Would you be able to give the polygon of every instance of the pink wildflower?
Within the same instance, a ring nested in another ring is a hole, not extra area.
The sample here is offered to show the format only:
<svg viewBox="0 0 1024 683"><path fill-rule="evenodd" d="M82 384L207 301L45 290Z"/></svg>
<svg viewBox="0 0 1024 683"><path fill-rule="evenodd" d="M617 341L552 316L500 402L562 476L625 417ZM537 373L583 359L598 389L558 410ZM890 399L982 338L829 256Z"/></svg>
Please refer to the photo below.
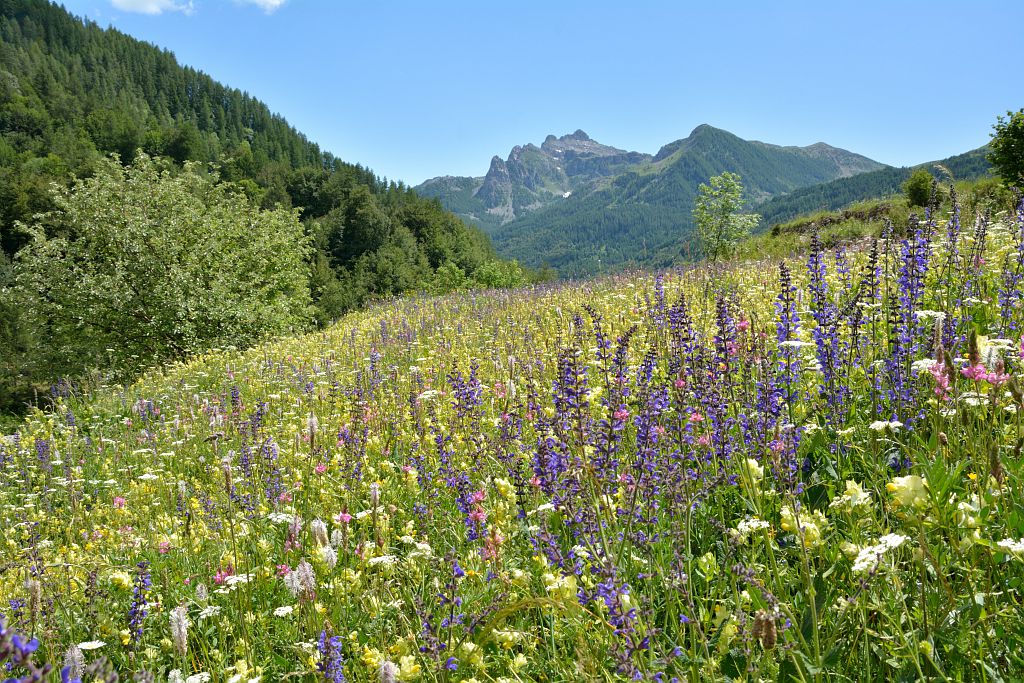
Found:
<svg viewBox="0 0 1024 683"><path fill-rule="evenodd" d="M233 567L230 566L225 569L221 569L214 575L213 580L215 584L220 585L225 584L226 579L234 574Z"/></svg>
<svg viewBox="0 0 1024 683"><path fill-rule="evenodd" d="M318 463L315 468L316 474L321 475L325 473L327 469L326 464L322 463Z"/></svg>
<svg viewBox="0 0 1024 683"><path fill-rule="evenodd" d="M946 372L945 364L939 362L935 362L930 366L929 371L933 377L935 382L935 392L938 397L943 400L947 398L950 384L950 380Z"/></svg>
<svg viewBox="0 0 1024 683"><path fill-rule="evenodd" d="M113 500L113 505L115 509L121 509L125 507L126 503L126 499L120 496L116 496Z"/></svg>
<svg viewBox="0 0 1024 683"><path fill-rule="evenodd" d="M985 375L984 380L997 387L1007 382L1009 378L1009 374L997 371L990 372Z"/></svg>
<svg viewBox="0 0 1024 683"><path fill-rule="evenodd" d="M987 371L983 364L978 363L978 364L967 366L961 369L961 374L969 379L977 381L985 379Z"/></svg>

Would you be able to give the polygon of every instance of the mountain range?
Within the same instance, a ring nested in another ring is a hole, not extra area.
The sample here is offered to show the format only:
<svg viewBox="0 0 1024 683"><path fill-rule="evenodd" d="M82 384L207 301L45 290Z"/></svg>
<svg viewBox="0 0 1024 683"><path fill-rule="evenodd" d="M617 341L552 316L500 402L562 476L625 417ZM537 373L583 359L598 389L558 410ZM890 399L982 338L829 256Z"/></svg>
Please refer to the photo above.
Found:
<svg viewBox="0 0 1024 683"><path fill-rule="evenodd" d="M445 176L431 179L414 188L418 193L439 199L443 206L487 232L500 255L535 267L545 265L556 268L563 277L583 276L632 264L654 265L694 251L688 236L693 230L691 214L700 183L727 170L741 175L749 205L753 210L810 188L832 184L828 197L869 192L885 185L882 194L898 187L910 170L890 167L864 156L820 142L805 147L781 146L745 139L703 123L685 138L666 144L654 155L620 149L596 142L581 130L559 137L549 135L539 147L533 144L514 147L506 159L493 156L487 174L481 177ZM811 199L780 206L776 213L784 216L797 205L804 211L826 207L811 206L821 198L811 193ZM874 180L856 185L853 179L864 175ZM976 152L972 163L982 158Z"/></svg>

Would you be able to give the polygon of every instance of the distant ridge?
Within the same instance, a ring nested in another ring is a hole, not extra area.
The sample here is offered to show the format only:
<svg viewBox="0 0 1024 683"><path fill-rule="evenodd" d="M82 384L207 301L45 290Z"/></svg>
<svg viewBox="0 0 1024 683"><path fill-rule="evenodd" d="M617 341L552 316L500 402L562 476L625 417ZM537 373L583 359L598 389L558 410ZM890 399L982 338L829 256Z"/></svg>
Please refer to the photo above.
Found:
<svg viewBox="0 0 1024 683"><path fill-rule="evenodd" d="M421 194L438 198L445 207L489 232L499 253L532 266L551 265L567 276L585 275L634 263L649 263L647 255L673 241L682 245L691 227L691 211L699 184L727 170L741 174L750 201L759 202L812 185L887 168L869 158L819 142L806 147L782 146L744 139L704 123L693 129L689 136L666 144L654 155L623 150L597 142L581 130L559 137L550 134L540 146L530 144L514 147L506 159L492 157L488 173L481 177L443 177L431 179L414 189Z"/></svg>
<svg viewBox="0 0 1024 683"><path fill-rule="evenodd" d="M755 207L756 211L762 215L762 228L790 220L800 215L820 211L833 211L844 207L854 202L883 197L901 192L903 184L916 169L924 168L941 180L946 178L936 166L947 168L955 180L974 180L990 174L992 165L986 160L987 145L974 150L937 161L929 162L910 167L895 168L890 167L799 189L788 194L770 199Z"/></svg>

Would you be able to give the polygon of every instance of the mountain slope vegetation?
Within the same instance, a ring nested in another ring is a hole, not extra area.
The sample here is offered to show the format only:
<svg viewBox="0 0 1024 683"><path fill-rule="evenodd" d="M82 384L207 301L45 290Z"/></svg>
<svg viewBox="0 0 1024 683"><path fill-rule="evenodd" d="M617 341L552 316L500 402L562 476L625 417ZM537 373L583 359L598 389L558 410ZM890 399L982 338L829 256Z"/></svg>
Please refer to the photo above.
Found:
<svg viewBox="0 0 1024 683"><path fill-rule="evenodd" d="M0 520L7 530L0 586L8 639L38 637L34 662L73 666L77 674L104 661L126 680L195 681L507 681L638 680L735 681L1020 680L1024 674L1024 545L1022 435L1024 212L973 222L956 209L857 248L825 249L819 240L793 260L689 266L657 275L636 273L518 290L395 299L350 314L323 331L238 350L213 351L151 372L130 386L58 394L53 412L34 414L0 445ZM8 675L29 678L19 664Z"/></svg>
<svg viewBox="0 0 1024 683"><path fill-rule="evenodd" d="M55 210L55 198L76 179L93 176L105 156L116 154L127 166L139 151L179 169L192 160L261 208L297 209L312 248L302 278L312 295L314 322L321 325L372 299L409 291L524 281L526 275L516 266L498 261L486 235L442 208L436 200L420 197L407 186L380 178L363 166L343 161L318 147L252 95L219 83L208 75L179 63L171 52L76 17L47 0L0 0L0 290L6 294L0 305L0 412L21 407L52 378L49 368L28 369L34 346L43 342L45 331L29 329L11 294L15 283L17 256L32 232L18 226L47 223L33 218Z"/></svg>
<svg viewBox="0 0 1024 683"><path fill-rule="evenodd" d="M548 264L567 276L584 275L637 262L650 264L649 253L673 240L682 243L692 224L690 215L699 184L727 170L741 174L750 201L756 202L810 185L880 169L883 165L859 155L821 143L805 147L783 147L742 139L726 131L701 124L686 138L667 144L654 156L620 150L593 141L582 131L558 138L550 135L541 146L515 147L506 162L495 156L484 178L438 178L423 183L416 190L439 198L445 206L489 232L499 253L533 265Z"/></svg>
<svg viewBox="0 0 1024 683"><path fill-rule="evenodd" d="M916 169L925 168L941 181L947 175L939 167L945 169L957 180L974 180L991 175L991 165L986 158L987 147L982 147L975 150L948 158L911 167L881 169L798 189L784 195L772 198L757 205L756 210L762 215L764 227L788 221L801 215L818 211L834 211L855 202L885 197L900 192L903 184Z"/></svg>

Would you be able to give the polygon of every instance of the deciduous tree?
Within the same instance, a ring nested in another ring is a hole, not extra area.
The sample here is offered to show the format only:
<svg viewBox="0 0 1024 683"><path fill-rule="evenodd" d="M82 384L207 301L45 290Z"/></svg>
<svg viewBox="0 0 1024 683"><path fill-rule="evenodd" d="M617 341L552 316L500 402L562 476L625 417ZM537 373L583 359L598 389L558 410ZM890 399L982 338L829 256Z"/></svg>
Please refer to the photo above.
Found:
<svg viewBox="0 0 1024 683"><path fill-rule="evenodd" d="M1008 184L1024 188L1024 108L1016 112L1007 112L1007 117L997 116L997 123L993 126L994 130L990 144L989 160L995 168L998 174Z"/></svg>
<svg viewBox="0 0 1024 683"><path fill-rule="evenodd" d="M748 235L757 225L760 219L759 215L742 213L744 202L742 195L743 189L740 176L729 171L710 179L709 184L701 184L693 212L693 217L704 256L713 261L730 254L734 251L739 240Z"/></svg>
<svg viewBox="0 0 1024 683"><path fill-rule="evenodd" d="M68 189L55 189L55 210L38 218L30 228L31 242L18 254L16 292L40 339L48 340L39 350L49 371L75 374L92 369L106 370L123 379L152 365L219 345L248 346L260 338L288 332L305 324L310 314L308 242L295 210L260 210L246 195L190 162L179 172L141 153L127 169L111 159L101 162L94 177L77 181Z"/></svg>

